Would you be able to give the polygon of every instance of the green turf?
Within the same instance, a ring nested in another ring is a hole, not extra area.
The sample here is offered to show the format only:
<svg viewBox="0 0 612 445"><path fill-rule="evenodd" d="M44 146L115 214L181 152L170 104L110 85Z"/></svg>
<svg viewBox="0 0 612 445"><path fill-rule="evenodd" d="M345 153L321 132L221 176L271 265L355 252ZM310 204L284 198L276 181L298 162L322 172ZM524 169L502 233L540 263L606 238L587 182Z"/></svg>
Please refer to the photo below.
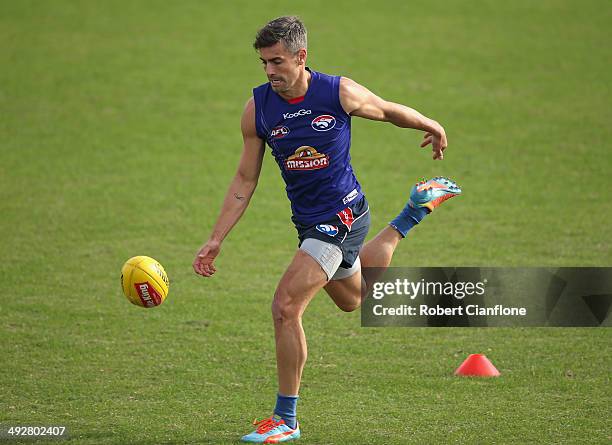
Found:
<svg viewBox="0 0 612 445"><path fill-rule="evenodd" d="M444 123L450 143L444 163L434 162L418 148L419 133L356 119L353 123L353 164L371 203L374 234L402 207L408 185L417 177L443 174L456 178L466 191L417 228L395 254L395 266L612 266L610 56L612 9L607 1L339 2L233 2L1 1L0 6L0 272L4 283L0 306L0 423L66 424L76 444L234 443L253 417L267 415L275 399L275 365L269 304L275 285L297 245L282 182L269 153L251 207L224 245L214 280L196 278L191 269L192 256L208 235L241 152L239 116L252 88L265 80L251 45L256 28L272 17L292 12L301 15L309 28L309 65L315 69L349 76L386 98L412 106ZM612 439L610 399L611 329L360 329L358 314L341 314L322 293L312 303L304 318L310 348L299 408L305 444L508 443L608 443ZM171 277L171 295L161 308L145 311L132 306L120 295L119 271L124 259L144 253L161 261ZM467 380L450 377L466 355L484 351L503 373L497 380Z"/></svg>

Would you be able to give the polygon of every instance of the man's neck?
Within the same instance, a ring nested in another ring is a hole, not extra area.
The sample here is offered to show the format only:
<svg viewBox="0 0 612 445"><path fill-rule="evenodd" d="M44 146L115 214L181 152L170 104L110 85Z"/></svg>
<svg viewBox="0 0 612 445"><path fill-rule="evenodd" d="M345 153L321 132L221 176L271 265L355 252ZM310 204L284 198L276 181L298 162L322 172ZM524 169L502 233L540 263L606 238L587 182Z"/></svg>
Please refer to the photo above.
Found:
<svg viewBox="0 0 612 445"><path fill-rule="evenodd" d="M282 98L288 101L292 99L299 98L305 96L311 82L312 75L308 69L304 69L301 74L293 88L285 92L279 93Z"/></svg>

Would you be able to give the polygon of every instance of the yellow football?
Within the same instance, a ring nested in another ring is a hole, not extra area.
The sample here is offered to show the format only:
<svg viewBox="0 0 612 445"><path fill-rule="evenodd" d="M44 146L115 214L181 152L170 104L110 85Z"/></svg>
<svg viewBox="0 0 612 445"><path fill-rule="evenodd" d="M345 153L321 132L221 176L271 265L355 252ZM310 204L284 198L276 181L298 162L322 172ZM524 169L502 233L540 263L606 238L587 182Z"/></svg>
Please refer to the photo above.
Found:
<svg viewBox="0 0 612 445"><path fill-rule="evenodd" d="M169 279L162 265L154 259L146 256L136 256L126 261L121 270L121 283L124 294L130 302L140 307L149 308L158 306L166 299L169 289Z"/></svg>

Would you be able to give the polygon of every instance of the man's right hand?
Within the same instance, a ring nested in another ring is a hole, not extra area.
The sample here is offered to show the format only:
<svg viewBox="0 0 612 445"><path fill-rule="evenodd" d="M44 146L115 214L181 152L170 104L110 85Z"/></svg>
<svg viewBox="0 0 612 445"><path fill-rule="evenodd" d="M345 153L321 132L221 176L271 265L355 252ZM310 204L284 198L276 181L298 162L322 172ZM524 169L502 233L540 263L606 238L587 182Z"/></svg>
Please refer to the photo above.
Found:
<svg viewBox="0 0 612 445"><path fill-rule="evenodd" d="M219 242L209 240L206 244L204 244L198 252L193 263L193 268L196 273L205 277L210 277L217 271L213 263L220 251L221 246Z"/></svg>
<svg viewBox="0 0 612 445"><path fill-rule="evenodd" d="M210 277L217 271L213 263L220 251L222 241L241 217L248 205L256 187L261 170L265 148L264 142L257 134L255 119L255 104L252 96L246 103L241 122L241 129L244 141L244 146L238 169L228 189L220 214L208 240L197 253L193 263L193 268L196 273L205 277Z"/></svg>

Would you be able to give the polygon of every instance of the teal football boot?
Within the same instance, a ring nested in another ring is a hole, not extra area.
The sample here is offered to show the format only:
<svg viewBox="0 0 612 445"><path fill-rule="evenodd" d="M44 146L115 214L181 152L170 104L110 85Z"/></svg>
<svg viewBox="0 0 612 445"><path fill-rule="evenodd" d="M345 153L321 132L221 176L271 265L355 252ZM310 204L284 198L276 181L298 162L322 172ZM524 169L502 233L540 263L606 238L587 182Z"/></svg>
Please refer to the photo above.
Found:
<svg viewBox="0 0 612 445"><path fill-rule="evenodd" d="M432 211L443 202L462 193L461 188L453 181L444 177L435 177L427 181L423 180L414 185L411 190L409 204L414 208L425 207Z"/></svg>
<svg viewBox="0 0 612 445"><path fill-rule="evenodd" d="M291 429L285 424L284 420L277 416L272 416L268 418L260 421L254 421L253 424L256 425L256 430L251 433L246 435L241 438L241 442L271 444L285 442L298 439L300 438L300 433L299 424L296 424L296 429Z"/></svg>

